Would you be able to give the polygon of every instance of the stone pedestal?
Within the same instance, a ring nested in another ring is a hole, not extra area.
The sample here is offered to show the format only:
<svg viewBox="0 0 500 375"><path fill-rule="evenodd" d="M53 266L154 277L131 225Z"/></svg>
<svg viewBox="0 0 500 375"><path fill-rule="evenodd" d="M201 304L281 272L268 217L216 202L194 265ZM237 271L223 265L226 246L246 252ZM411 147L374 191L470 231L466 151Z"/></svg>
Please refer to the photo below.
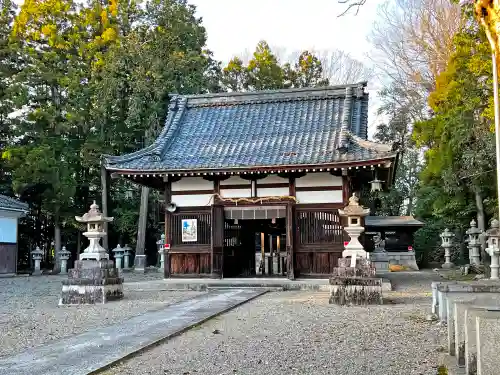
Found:
<svg viewBox="0 0 500 375"><path fill-rule="evenodd" d="M123 278L120 277L118 269L114 267L113 261L105 260L99 262L94 260L75 261L75 267L69 271L68 280L63 280L62 293L59 305L97 304L123 298Z"/></svg>
<svg viewBox="0 0 500 375"><path fill-rule="evenodd" d="M165 251L162 247L158 252L160 256L160 270L164 270L165 268Z"/></svg>
<svg viewBox="0 0 500 375"><path fill-rule="evenodd" d="M60 265L60 269L61 269L60 273L62 274L66 274L67 272L67 263L71 255L71 252L67 250L65 246L63 246L60 252L59 256L61 264Z"/></svg>
<svg viewBox="0 0 500 375"><path fill-rule="evenodd" d="M370 260L374 265L376 270L380 272L388 272L389 270L389 258L386 251L382 252L374 252L370 253Z"/></svg>
<svg viewBox="0 0 500 375"><path fill-rule="evenodd" d="M134 271L139 272L145 272L146 259L146 255L142 254L136 254L134 260Z"/></svg>
<svg viewBox="0 0 500 375"><path fill-rule="evenodd" d="M256 252L255 255L255 269L256 275L262 275L261 263L262 261L262 256L261 252Z"/></svg>
<svg viewBox="0 0 500 375"><path fill-rule="evenodd" d="M32 258L34 261L34 269L32 275L37 276L41 275L41 261L43 257L43 252L37 245L36 249L31 252Z"/></svg>
<svg viewBox="0 0 500 375"><path fill-rule="evenodd" d="M358 259L355 267L350 267L352 259L342 258L338 262L338 267L334 268L332 276L329 281L330 287L330 296L329 303L340 305L359 305L382 304L382 279L375 278L376 270L372 262L366 259Z"/></svg>

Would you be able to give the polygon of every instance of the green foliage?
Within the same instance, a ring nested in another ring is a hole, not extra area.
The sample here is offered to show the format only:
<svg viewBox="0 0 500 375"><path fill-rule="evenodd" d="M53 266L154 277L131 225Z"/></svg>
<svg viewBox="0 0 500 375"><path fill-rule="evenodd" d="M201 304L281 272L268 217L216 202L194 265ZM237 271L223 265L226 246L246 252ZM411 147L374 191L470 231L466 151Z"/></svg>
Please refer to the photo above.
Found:
<svg viewBox="0 0 500 375"><path fill-rule="evenodd" d="M220 65L205 48L206 34L200 19L195 16L195 9L184 0L92 1L85 3L56 0L26 0L16 18L13 3L0 1L0 134L9 144L2 146L0 171L9 168L12 179L10 185L38 211L34 226L42 227L42 220L55 226L65 225L65 231L76 235L77 226L73 215L86 212L91 202L100 197L100 155L135 151L154 139L163 126L167 113L169 93L196 93L220 91ZM116 225L111 225L110 244L122 239L131 243L135 235L139 205L138 188L121 181L112 181L110 214L117 216ZM19 115L13 119L5 115L16 111ZM37 229L35 236L41 235L41 229Z"/></svg>
<svg viewBox="0 0 500 375"><path fill-rule="evenodd" d="M429 105L433 113L429 119L415 123L413 139L424 151L425 164L422 171L416 210L418 216L426 222L427 228L420 230L416 239L419 243L419 247L429 252L438 248L440 241L432 231L440 231L447 227L456 231L460 240L471 219L478 215L478 218L491 216L496 205L496 193L494 168L495 162L495 152L493 127L492 73L491 52L486 36L474 23L469 8L464 8L463 16L466 21L461 31L455 35L454 42L455 50L444 72L437 78L436 87L429 97Z"/></svg>
<svg viewBox="0 0 500 375"><path fill-rule="evenodd" d="M307 51L302 52L295 64L286 63L281 65L277 58L269 46L266 41L260 41L257 46L252 58L246 66L240 58L236 57L230 60L226 67L222 69L222 85L226 88L232 91L257 90L267 90L297 87L310 87L327 86L329 83L328 79L323 78L323 68L320 59L313 54Z"/></svg>

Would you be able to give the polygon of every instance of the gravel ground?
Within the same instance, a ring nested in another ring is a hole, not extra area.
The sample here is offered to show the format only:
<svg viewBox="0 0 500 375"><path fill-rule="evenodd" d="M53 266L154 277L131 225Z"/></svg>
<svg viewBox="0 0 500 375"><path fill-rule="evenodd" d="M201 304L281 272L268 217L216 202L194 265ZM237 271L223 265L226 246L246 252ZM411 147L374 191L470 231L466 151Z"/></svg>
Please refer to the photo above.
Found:
<svg viewBox="0 0 500 375"><path fill-rule="evenodd" d="M39 277L21 277L0 279L0 356L14 354L27 348L39 345L50 341L119 322L124 322L128 319L149 310L154 310L199 294L198 292L178 292L144 289L148 285L124 285L125 298L105 305L69 306L58 306L61 290L61 281L65 276L43 276ZM142 276L125 275L126 280L137 281L143 281L156 278L155 276L141 275Z"/></svg>
<svg viewBox="0 0 500 375"><path fill-rule="evenodd" d="M241 306L107 371L106 375L177 374L182 375L269 374L278 375L282 374L389 375L435 375L440 351L445 343L445 329L424 320L430 309L430 281L439 278L436 274L423 272L394 274L388 276L397 290L387 295L389 301L387 305L364 307L344 307L329 305L327 293L299 292L273 292Z"/></svg>

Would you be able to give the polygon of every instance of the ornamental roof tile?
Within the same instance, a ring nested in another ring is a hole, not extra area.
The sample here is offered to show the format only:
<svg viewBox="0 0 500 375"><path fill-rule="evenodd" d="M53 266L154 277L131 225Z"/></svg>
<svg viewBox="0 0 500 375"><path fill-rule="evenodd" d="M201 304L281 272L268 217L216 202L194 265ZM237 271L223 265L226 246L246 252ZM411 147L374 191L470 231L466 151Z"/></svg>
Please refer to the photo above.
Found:
<svg viewBox="0 0 500 375"><path fill-rule="evenodd" d="M364 90L366 82L356 84L316 88L180 96L172 96L164 129L153 144L136 152L119 156L104 156L104 164L107 170L138 172L146 171L159 172L253 168L281 166L320 165L392 158L397 154L390 146L367 141L368 94Z"/></svg>

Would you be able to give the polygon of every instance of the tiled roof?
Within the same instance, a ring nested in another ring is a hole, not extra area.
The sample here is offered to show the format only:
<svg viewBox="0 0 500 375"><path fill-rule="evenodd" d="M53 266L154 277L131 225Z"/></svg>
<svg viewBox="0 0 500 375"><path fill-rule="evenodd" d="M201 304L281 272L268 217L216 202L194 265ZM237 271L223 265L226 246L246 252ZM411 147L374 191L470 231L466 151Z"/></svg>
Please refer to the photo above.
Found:
<svg viewBox="0 0 500 375"><path fill-rule="evenodd" d="M413 218L413 216L366 216L365 219L365 226L376 227L402 226L422 226L425 224L420 221Z"/></svg>
<svg viewBox="0 0 500 375"><path fill-rule="evenodd" d="M3 195L0 195L0 210L17 211L28 211L29 207L28 204L19 201L13 198L8 197Z"/></svg>
<svg viewBox="0 0 500 375"><path fill-rule="evenodd" d="M104 156L104 164L109 171L148 171L157 172L269 167L281 166L318 165L393 158L396 154L390 146L367 141L368 94L364 90L366 83L358 84L319 88L295 89L239 93L207 94L203 95L173 96L169 108L169 112L164 129L152 145L134 153L118 156Z"/></svg>

